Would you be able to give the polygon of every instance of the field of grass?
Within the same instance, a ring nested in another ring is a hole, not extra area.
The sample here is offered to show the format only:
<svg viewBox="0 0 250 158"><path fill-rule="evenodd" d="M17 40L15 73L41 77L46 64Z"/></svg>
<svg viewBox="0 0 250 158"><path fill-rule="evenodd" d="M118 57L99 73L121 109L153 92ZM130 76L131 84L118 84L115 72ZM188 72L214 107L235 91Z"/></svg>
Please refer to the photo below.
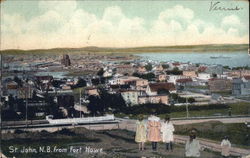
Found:
<svg viewBox="0 0 250 158"><path fill-rule="evenodd" d="M212 109L210 110L193 111L189 111L189 117L209 116L224 115L228 116L229 112L229 109ZM231 109L231 114L234 115L250 115L250 103L241 102L239 103L228 104ZM184 112L174 112L170 114L171 116L171 117L175 118L182 117L186 117L186 111L182 111Z"/></svg>
<svg viewBox="0 0 250 158"><path fill-rule="evenodd" d="M228 107L215 109L216 108L211 109L199 110L189 110L189 117L197 117L216 116L229 116L230 107L231 109L231 115L249 115L250 117L250 103L240 102L238 103L229 104L229 106ZM181 110L183 111L172 112L169 114L171 118L179 118L186 117L186 110ZM128 115L121 113L117 114L116 115L115 113L116 117L128 117L134 119L138 119L138 114L131 115L133 114ZM165 117L167 113L165 115L164 113L158 115L159 117L163 118Z"/></svg>
<svg viewBox="0 0 250 158"><path fill-rule="evenodd" d="M175 126L176 130L176 134L184 135L188 135L190 130L194 128L198 131L197 133L198 137L203 138L214 140L220 142L223 138L224 136L228 136L231 142L234 146L242 147L250 149L250 137L249 132L250 134L250 128L247 127L244 123L240 123L224 124L218 121L211 121L209 122L192 124L184 125L177 125Z"/></svg>

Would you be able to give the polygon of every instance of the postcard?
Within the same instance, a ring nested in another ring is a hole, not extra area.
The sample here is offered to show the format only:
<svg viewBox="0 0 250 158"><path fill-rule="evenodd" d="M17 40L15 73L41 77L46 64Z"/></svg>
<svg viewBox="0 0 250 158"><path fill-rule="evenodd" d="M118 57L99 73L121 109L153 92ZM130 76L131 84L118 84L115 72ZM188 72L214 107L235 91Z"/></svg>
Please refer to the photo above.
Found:
<svg viewBox="0 0 250 158"><path fill-rule="evenodd" d="M250 157L250 64L249 41L249 0L180 0L176 1L148 0L106 0L1 0L0 37L0 84L1 134L0 157L5 158L122 158L180 158L189 157L212 158L245 158Z"/></svg>

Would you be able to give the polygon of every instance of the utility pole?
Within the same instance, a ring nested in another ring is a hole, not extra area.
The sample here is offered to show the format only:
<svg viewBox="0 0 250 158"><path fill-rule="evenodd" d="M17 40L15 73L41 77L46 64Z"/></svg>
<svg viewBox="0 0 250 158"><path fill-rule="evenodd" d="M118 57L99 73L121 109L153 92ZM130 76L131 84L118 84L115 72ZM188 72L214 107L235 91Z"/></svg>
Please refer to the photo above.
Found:
<svg viewBox="0 0 250 158"><path fill-rule="evenodd" d="M81 88L80 90L80 95L79 93L80 97L80 119L82 117L81 112L82 108L81 103Z"/></svg>
<svg viewBox="0 0 250 158"><path fill-rule="evenodd" d="M26 89L25 93L25 97L26 101L25 100L26 104L26 128L28 125L28 120L27 116L28 110L28 94L26 93L28 93Z"/></svg>
<svg viewBox="0 0 250 158"><path fill-rule="evenodd" d="M189 116L188 103L187 99L188 100L186 97L186 115L187 119Z"/></svg>

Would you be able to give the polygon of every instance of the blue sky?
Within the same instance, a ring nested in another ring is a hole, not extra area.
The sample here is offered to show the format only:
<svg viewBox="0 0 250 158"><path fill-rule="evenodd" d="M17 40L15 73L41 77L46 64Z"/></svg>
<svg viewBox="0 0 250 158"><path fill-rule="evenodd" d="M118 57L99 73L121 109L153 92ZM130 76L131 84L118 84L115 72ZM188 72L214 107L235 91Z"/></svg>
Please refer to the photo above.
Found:
<svg viewBox="0 0 250 158"><path fill-rule="evenodd" d="M249 3L246 1L220 1L218 6L225 7L233 7L237 6L242 9L238 11L209 11L210 5L218 1L142 1L144 0L125 1L76 1L72 0L62 1L20 1L8 0L1 3L1 49L33 49L63 47L80 47L89 46L112 47L159 46L174 45L207 44L242 43L249 43Z"/></svg>

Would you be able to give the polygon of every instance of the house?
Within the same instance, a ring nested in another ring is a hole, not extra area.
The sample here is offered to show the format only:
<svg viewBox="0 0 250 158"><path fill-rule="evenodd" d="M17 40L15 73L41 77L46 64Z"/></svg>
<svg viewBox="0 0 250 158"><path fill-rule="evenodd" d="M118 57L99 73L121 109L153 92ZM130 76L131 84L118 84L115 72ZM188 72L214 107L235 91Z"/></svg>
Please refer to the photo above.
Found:
<svg viewBox="0 0 250 158"><path fill-rule="evenodd" d="M209 79L208 83L209 89L212 92L221 92L232 91L232 84L231 80L225 79L215 78L211 78L213 79Z"/></svg>
<svg viewBox="0 0 250 158"><path fill-rule="evenodd" d="M222 65L212 65L214 66L209 66L205 71L205 72L210 74L210 75L214 74L221 75L223 74L224 69Z"/></svg>
<svg viewBox="0 0 250 158"><path fill-rule="evenodd" d="M158 65L154 67L153 70L159 72L163 71L165 69L161 66L163 65Z"/></svg>
<svg viewBox="0 0 250 158"><path fill-rule="evenodd" d="M106 71L103 73L103 77L112 77L112 70L110 71Z"/></svg>
<svg viewBox="0 0 250 158"><path fill-rule="evenodd" d="M156 80L162 82L166 81L168 78L166 74L158 74L160 75L156 75Z"/></svg>
<svg viewBox="0 0 250 158"><path fill-rule="evenodd" d="M181 86L185 86L183 87L188 86L192 86L193 85L193 81L192 78L185 78L181 79L177 79L176 81L176 85Z"/></svg>
<svg viewBox="0 0 250 158"><path fill-rule="evenodd" d="M181 75L169 75L168 78L168 82L170 82L176 84L176 80L181 79L189 78L189 77Z"/></svg>
<svg viewBox="0 0 250 158"><path fill-rule="evenodd" d="M116 73L121 74L126 74L131 75L135 72L135 68L131 65L118 65L114 68L116 68Z"/></svg>
<svg viewBox="0 0 250 158"><path fill-rule="evenodd" d="M166 83L150 83L147 87L146 92L149 96L156 95L158 94L159 90L165 90L171 92L171 91L175 91L176 89L174 84L173 83L169 83L165 82Z"/></svg>
<svg viewBox="0 0 250 158"><path fill-rule="evenodd" d="M89 87L85 89L85 93L90 96L90 95L94 95L99 96L99 93L97 88L93 87Z"/></svg>
<svg viewBox="0 0 250 158"><path fill-rule="evenodd" d="M121 92L121 96L122 96L127 105L137 105L138 103L138 98L140 91L136 90L122 90Z"/></svg>
<svg viewBox="0 0 250 158"><path fill-rule="evenodd" d="M144 66L140 66L137 68L137 72L140 73L146 73L147 71L145 67Z"/></svg>
<svg viewBox="0 0 250 158"><path fill-rule="evenodd" d="M244 76L250 76L250 70L234 70L232 71L231 71L229 75L233 77L239 77L237 78Z"/></svg>
<svg viewBox="0 0 250 158"><path fill-rule="evenodd" d="M184 70L183 72L183 76L190 77L194 77L192 78L197 77L197 75L196 71L188 70Z"/></svg>
<svg viewBox="0 0 250 158"><path fill-rule="evenodd" d="M53 76L36 76L36 79L42 83L46 84L53 80Z"/></svg>
<svg viewBox="0 0 250 158"><path fill-rule="evenodd" d="M145 104L149 103L158 104L158 103L169 104L169 99L168 95L153 95L151 96L148 95L144 96L139 96L138 99L138 103L141 104Z"/></svg>
<svg viewBox="0 0 250 158"><path fill-rule="evenodd" d="M198 78L197 76L198 79L208 81L211 77L212 76L208 73L198 73Z"/></svg>
<svg viewBox="0 0 250 158"><path fill-rule="evenodd" d="M232 87L232 94L237 96L240 95L250 95L250 80L241 78L235 78L234 80L233 78Z"/></svg>
<svg viewBox="0 0 250 158"><path fill-rule="evenodd" d="M199 72L205 72L207 68L207 66L199 66L198 71Z"/></svg>
<svg viewBox="0 0 250 158"><path fill-rule="evenodd" d="M109 80L109 84L112 85L123 85L128 84L134 81L140 79L138 77L130 76L120 76L122 77L115 78L111 80Z"/></svg>
<svg viewBox="0 0 250 158"><path fill-rule="evenodd" d="M132 87L134 88L132 89L141 90L145 91L149 83L148 80L139 78L140 79L137 79L127 84L130 84L131 88Z"/></svg>

